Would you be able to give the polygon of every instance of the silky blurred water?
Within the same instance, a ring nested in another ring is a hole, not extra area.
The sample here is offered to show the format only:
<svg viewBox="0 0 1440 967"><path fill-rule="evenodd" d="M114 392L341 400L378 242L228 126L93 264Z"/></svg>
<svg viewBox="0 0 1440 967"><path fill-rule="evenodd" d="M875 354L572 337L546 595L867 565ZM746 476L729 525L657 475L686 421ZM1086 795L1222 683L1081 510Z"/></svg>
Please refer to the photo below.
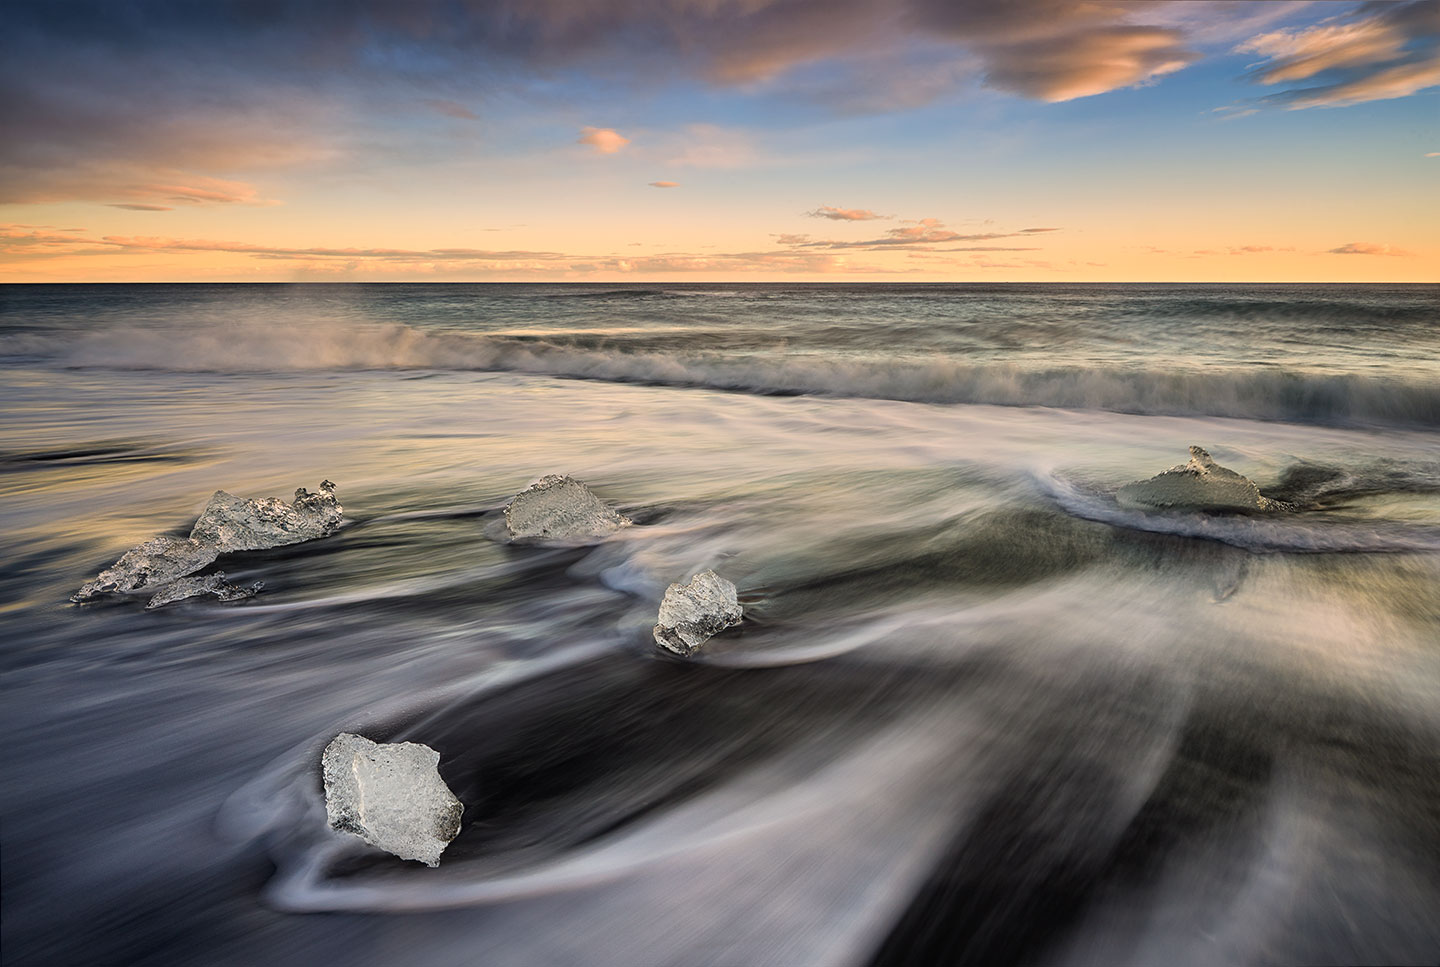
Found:
<svg viewBox="0 0 1440 967"><path fill-rule="evenodd" d="M1435 286L8 286L0 289L0 727L8 739L0 801L6 964L992 964L1435 963L1440 957L1440 308ZM229 579L266 588L236 605L199 599L146 613L142 596L72 606L67 595L130 547L159 533L184 534L212 491L281 496L336 480L348 524L330 539L221 559ZM375 852L325 828L317 756L337 731L430 744L465 810L463 831L434 871ZM637 523L593 548L519 547L489 538L507 497L550 471L577 475ZM1122 511L1113 490L1182 461L1193 443L1299 510L1256 517ZM649 633L664 586L710 566L738 584L747 620L687 663L658 656Z"/></svg>

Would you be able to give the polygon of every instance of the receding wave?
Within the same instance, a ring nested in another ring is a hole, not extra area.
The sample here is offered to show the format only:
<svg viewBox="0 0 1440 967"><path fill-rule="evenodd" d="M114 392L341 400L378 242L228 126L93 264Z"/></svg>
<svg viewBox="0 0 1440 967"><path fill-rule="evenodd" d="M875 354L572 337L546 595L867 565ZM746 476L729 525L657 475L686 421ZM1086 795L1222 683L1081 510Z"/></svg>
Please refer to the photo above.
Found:
<svg viewBox="0 0 1440 967"><path fill-rule="evenodd" d="M4 342L5 355L70 367L230 373L327 370L410 370L499 371L562 377L717 389L774 395L829 395L952 404L967 403L1097 409L1153 415L1197 415L1330 424L1429 426L1440 424L1440 382L1428 379L1292 372L1274 368L1165 369L1110 365L1041 367L955 358L699 351L681 346L665 351L629 351L623 346L578 347L555 341L390 326L244 326L114 330L62 335L19 334Z"/></svg>

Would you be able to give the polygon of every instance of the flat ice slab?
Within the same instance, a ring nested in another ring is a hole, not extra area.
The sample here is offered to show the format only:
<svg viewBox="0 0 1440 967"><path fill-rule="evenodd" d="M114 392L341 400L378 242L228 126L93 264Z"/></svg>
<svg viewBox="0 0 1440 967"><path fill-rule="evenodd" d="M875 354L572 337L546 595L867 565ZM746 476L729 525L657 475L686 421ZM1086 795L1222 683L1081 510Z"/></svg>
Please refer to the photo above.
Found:
<svg viewBox="0 0 1440 967"><path fill-rule="evenodd" d="M183 539L161 536L129 550L113 565L85 584L71 596L71 601L84 601L102 593L136 591L159 587L200 570L216 560L220 551L217 547L187 538Z"/></svg>
<svg viewBox="0 0 1440 967"><path fill-rule="evenodd" d="M322 766L328 821L333 829L359 836L365 842L407 860L414 860L436 868L445 849L460 831L463 806L438 774L439 753L427 746L412 742L381 744L352 733L340 733L324 750Z"/></svg>
<svg viewBox="0 0 1440 967"><path fill-rule="evenodd" d="M1259 511L1283 509L1282 505L1261 495L1256 484L1244 476L1217 464L1203 448L1190 446L1191 459L1185 464L1173 467L1147 480L1135 482L1121 487L1115 496L1121 507L1133 509L1181 509Z"/></svg>
<svg viewBox="0 0 1440 967"><path fill-rule="evenodd" d="M247 589L226 581L224 571L201 577L186 577L169 584L147 602L145 610L153 610L176 601L205 594L213 595L222 601L234 601L253 597L264 585L259 581Z"/></svg>
<svg viewBox="0 0 1440 967"><path fill-rule="evenodd" d="M547 475L513 497L503 510L506 528L511 538L565 541L591 540L604 537L632 522L597 497L584 483L566 475Z"/></svg>
<svg viewBox="0 0 1440 967"><path fill-rule="evenodd" d="M709 569L696 574L687 584L674 583L667 588L659 610L658 622L653 631L654 640L667 650L683 656L693 655L710 637L741 622L744 610L739 606L736 586Z"/></svg>

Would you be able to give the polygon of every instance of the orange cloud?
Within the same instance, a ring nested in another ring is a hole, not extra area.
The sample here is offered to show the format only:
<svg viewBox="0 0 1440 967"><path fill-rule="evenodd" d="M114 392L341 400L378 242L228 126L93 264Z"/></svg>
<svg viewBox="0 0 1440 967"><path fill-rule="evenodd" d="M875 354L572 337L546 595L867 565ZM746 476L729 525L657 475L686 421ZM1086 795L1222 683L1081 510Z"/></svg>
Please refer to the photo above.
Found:
<svg viewBox="0 0 1440 967"><path fill-rule="evenodd" d="M1361 5L1350 20L1333 18L1311 27L1295 30L1278 30L1260 34L1235 48L1236 52L1257 54L1267 60L1254 68L1254 79L1266 85L1315 79L1322 83L1272 96L1288 108L1335 107L1407 96L1440 83L1440 57L1435 38L1440 35L1440 7L1431 0L1417 2Z"/></svg>
<svg viewBox="0 0 1440 967"><path fill-rule="evenodd" d="M1398 26L1376 18L1347 24L1322 25L1295 31L1279 30L1257 36L1235 48L1239 53L1257 53L1273 62L1256 74L1260 82L1266 84L1306 79L1329 69L1370 64L1394 59L1400 55L1407 40Z"/></svg>
<svg viewBox="0 0 1440 967"><path fill-rule="evenodd" d="M987 85L1050 102L1061 102L1142 84L1184 68L1200 56L1184 48L1177 30L1142 26L1114 26L1067 34L1002 47L988 54Z"/></svg>
<svg viewBox="0 0 1440 967"><path fill-rule="evenodd" d="M679 183L672 181L656 181L648 183L649 187L662 188L674 188L679 187Z"/></svg>
<svg viewBox="0 0 1440 967"><path fill-rule="evenodd" d="M576 143L590 145L600 154L614 154L630 143L630 139L623 136L613 129L587 126L581 129L581 136Z"/></svg>
<svg viewBox="0 0 1440 967"><path fill-rule="evenodd" d="M1440 84L1440 57L1430 61L1396 65L1357 79L1312 91L1295 92L1289 99L1288 108L1295 109L1321 106L1328 107L1346 106L1370 101L1400 98Z"/></svg>
<svg viewBox="0 0 1440 967"><path fill-rule="evenodd" d="M1355 255L1412 256L1411 252L1399 249L1389 245L1360 242L1353 242L1328 250L1326 254Z"/></svg>
<svg viewBox="0 0 1440 967"><path fill-rule="evenodd" d="M1011 238L1030 237L1059 230L1054 228L1028 228L1013 232L959 233L945 227L943 222L935 217L909 221L903 226L887 230L883 237L857 241L813 240L807 235L777 235L780 244L831 250L848 249L879 251L896 247L910 248L960 242L980 242ZM950 246L945 251L1034 251L1033 247L973 246L965 247Z"/></svg>
<svg viewBox="0 0 1440 967"><path fill-rule="evenodd" d="M830 206L823 206L805 213L807 216L843 221L859 221L885 219L893 216L880 215L871 210L861 209L846 209Z"/></svg>

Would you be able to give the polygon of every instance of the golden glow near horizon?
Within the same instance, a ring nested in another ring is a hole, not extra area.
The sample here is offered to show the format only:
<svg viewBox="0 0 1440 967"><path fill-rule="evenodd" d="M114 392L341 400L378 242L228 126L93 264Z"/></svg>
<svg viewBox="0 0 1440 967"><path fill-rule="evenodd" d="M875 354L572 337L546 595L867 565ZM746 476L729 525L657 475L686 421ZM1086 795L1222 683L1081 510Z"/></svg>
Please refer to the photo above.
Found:
<svg viewBox="0 0 1440 967"><path fill-rule="evenodd" d="M1440 281L1437 4L1176 3L1112 8L1066 0L996 5L905 0L909 18L886 16L886 4L754 3L743 13L675 0L667 44L633 49L640 10L626 0L600 0L583 10L548 0L527 8L528 30L490 25L484 51L441 40L423 24L355 9L373 42L350 49L331 45L331 25L296 14L285 50L271 51L276 25L201 11L163 30L130 21L102 39L47 7L17 12L13 124L0 164L0 281L59 281L1404 281ZM224 73L199 70L192 45L211 41ZM431 18L463 15L421 2Z"/></svg>

